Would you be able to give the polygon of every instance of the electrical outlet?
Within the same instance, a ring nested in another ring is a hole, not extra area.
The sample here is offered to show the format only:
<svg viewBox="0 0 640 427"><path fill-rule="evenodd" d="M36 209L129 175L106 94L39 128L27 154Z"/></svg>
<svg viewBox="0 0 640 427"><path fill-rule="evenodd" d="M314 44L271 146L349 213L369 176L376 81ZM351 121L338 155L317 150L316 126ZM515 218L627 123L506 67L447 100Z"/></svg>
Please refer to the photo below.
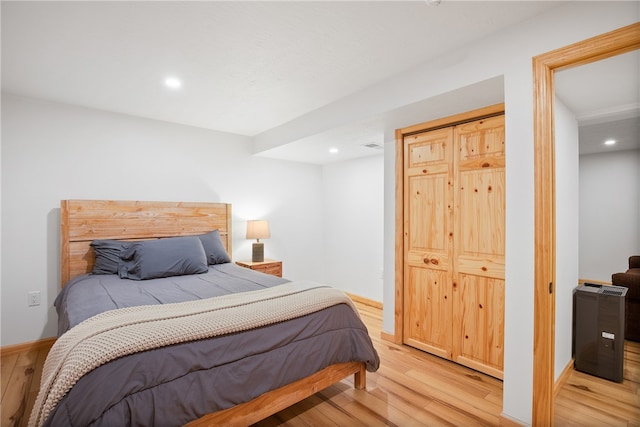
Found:
<svg viewBox="0 0 640 427"><path fill-rule="evenodd" d="M40 295L40 291L32 291L28 292L28 306L36 306L40 305L41 299Z"/></svg>

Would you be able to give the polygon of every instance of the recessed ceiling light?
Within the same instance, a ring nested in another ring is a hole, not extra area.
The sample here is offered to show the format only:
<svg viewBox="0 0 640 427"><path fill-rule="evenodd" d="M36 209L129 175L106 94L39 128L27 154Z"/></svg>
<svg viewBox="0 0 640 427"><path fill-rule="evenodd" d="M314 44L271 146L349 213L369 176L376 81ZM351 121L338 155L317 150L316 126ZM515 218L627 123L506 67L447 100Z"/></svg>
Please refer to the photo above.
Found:
<svg viewBox="0 0 640 427"><path fill-rule="evenodd" d="M334 154L338 153L339 150L338 149L334 147L335 148L330 148L329 151L329 153Z"/></svg>
<svg viewBox="0 0 640 427"><path fill-rule="evenodd" d="M617 142L615 140L611 139L604 141L605 146L606 145L613 145Z"/></svg>
<svg viewBox="0 0 640 427"><path fill-rule="evenodd" d="M182 83L181 82L180 80L174 77L169 77L165 79L165 85L170 88L172 89L176 89L180 88Z"/></svg>

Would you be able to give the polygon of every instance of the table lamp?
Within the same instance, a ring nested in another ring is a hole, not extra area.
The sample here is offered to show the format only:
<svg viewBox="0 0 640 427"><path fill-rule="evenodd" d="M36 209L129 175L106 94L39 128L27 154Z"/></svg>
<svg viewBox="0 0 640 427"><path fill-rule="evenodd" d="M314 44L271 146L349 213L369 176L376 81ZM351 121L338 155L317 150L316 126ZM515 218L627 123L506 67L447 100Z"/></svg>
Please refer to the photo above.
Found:
<svg viewBox="0 0 640 427"><path fill-rule="evenodd" d="M270 234L268 221L264 220L249 220L247 223L246 239L257 239L256 243L253 243L252 252L252 262L264 262L264 244L259 240L262 238L269 238Z"/></svg>

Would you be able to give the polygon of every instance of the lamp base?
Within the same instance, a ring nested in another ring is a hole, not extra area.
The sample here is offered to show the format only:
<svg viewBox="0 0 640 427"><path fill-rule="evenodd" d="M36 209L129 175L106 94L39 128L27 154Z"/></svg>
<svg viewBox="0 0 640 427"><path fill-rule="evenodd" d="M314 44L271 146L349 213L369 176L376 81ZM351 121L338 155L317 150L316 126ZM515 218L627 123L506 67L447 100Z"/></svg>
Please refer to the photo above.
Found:
<svg viewBox="0 0 640 427"><path fill-rule="evenodd" d="M252 250L252 262L263 262L264 260L264 244L261 242L256 242L258 243L253 243Z"/></svg>

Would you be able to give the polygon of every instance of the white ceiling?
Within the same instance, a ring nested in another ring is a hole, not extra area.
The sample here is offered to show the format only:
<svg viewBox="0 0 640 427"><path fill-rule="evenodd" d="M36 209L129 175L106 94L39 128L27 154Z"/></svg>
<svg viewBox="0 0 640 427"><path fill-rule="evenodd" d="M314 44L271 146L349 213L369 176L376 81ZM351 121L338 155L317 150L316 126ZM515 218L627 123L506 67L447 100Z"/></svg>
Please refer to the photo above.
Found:
<svg viewBox="0 0 640 427"><path fill-rule="evenodd" d="M478 2L444 1L437 7L424 0L395 1L201 2L14 2L2 1L2 90L11 93L250 136L255 136L451 50L558 6L561 2L519 1ZM339 142L359 147L362 143L380 141L380 126L372 119L307 139L302 149L291 143L289 152L282 146L278 157L323 164L332 158L319 158L312 148L320 149ZM182 79L182 89L172 91L163 86L163 81L168 75ZM358 148L351 156L367 155Z"/></svg>
<svg viewBox="0 0 640 427"><path fill-rule="evenodd" d="M295 161L310 162L322 164L381 154L384 144L395 140L395 128L424 122L428 118L439 118L504 102L504 83L502 77L497 77L417 102L353 123L348 124L322 132L261 152L259 156ZM330 148L337 148L339 153L330 153ZM364 145L376 145L372 148Z"/></svg>
<svg viewBox="0 0 640 427"><path fill-rule="evenodd" d="M580 154L590 154L607 151L640 149L640 51L635 51L555 73L555 85L557 97L576 115L579 126ZM616 140L615 146L604 146L604 141L608 139Z"/></svg>

